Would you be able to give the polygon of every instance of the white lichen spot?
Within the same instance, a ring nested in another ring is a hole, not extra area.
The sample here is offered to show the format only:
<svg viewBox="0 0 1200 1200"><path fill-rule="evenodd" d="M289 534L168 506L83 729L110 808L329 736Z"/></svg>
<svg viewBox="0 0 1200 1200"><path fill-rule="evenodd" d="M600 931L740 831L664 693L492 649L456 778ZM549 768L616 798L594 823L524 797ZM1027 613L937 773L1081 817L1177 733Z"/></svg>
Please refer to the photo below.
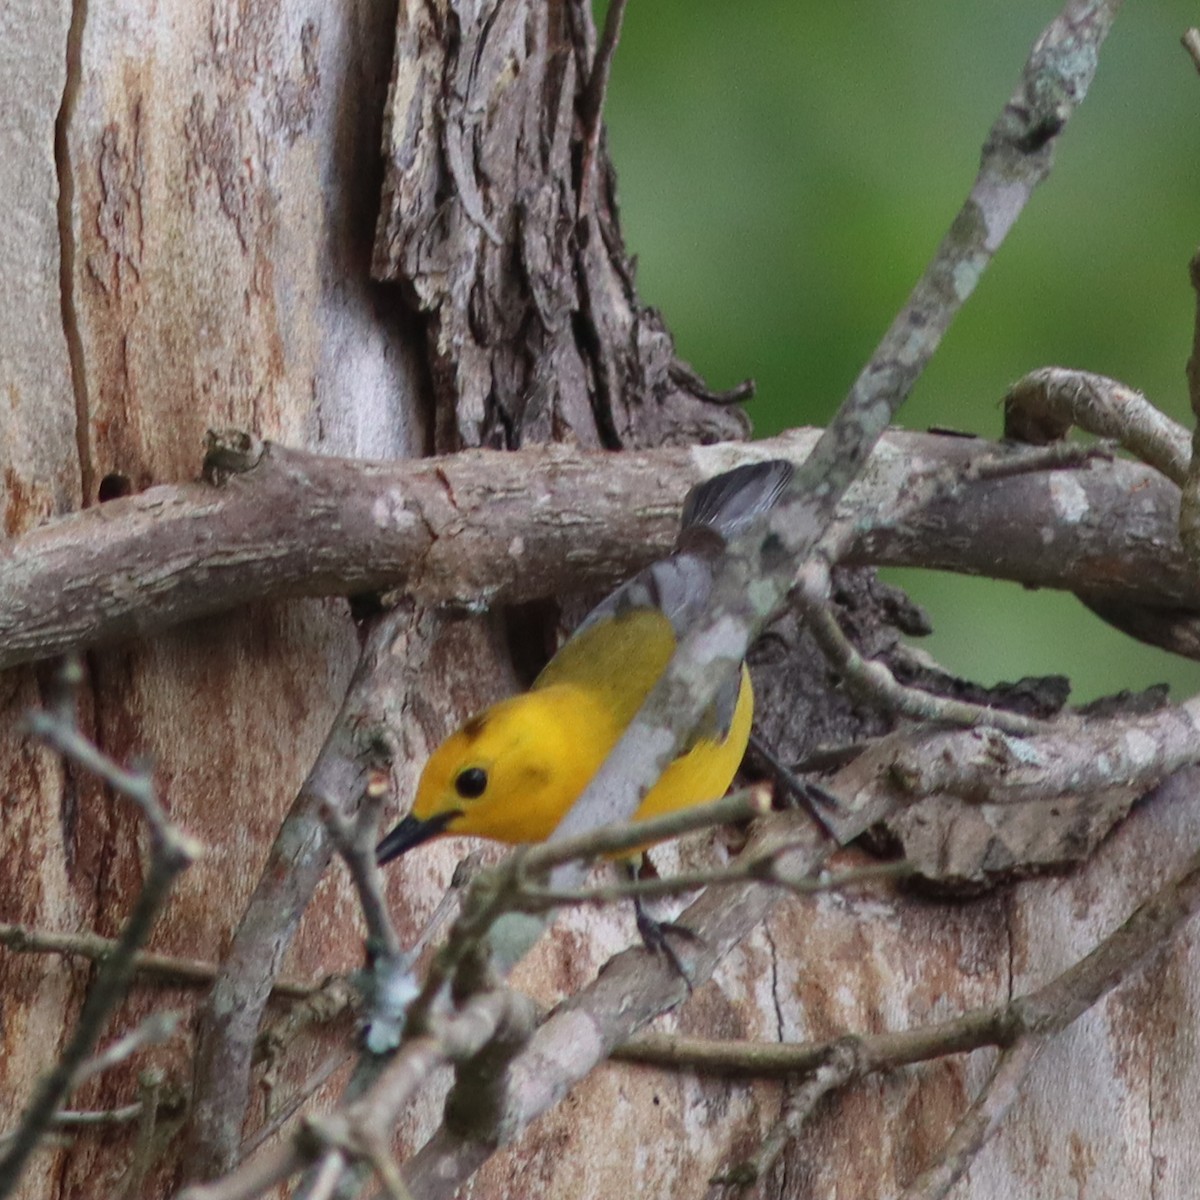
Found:
<svg viewBox="0 0 1200 1200"><path fill-rule="evenodd" d="M764 612L772 610L779 598L777 590L773 584L765 580L760 579L751 583L747 590L747 594L756 612Z"/></svg>
<svg viewBox="0 0 1200 1200"><path fill-rule="evenodd" d="M543 1025L539 1033L539 1050L542 1060L568 1068L597 1061L603 1056L603 1048L595 1023L581 1012L575 1010L560 1013Z"/></svg>
<svg viewBox="0 0 1200 1200"><path fill-rule="evenodd" d="M1069 523L1078 523L1088 514L1089 506L1086 491L1072 474L1059 473L1050 476L1050 496L1056 515L1063 521Z"/></svg>
<svg viewBox="0 0 1200 1200"><path fill-rule="evenodd" d="M991 186L988 204L982 208L987 230L985 246L989 252L995 253L1021 212L1028 197L1028 188L1022 182L1012 182L1006 185L996 182Z"/></svg>
<svg viewBox="0 0 1200 1200"><path fill-rule="evenodd" d="M1018 737L1007 737L1006 742L1006 750L1013 760L1023 765L1032 766L1042 765L1043 757L1032 742Z"/></svg>
<svg viewBox="0 0 1200 1200"><path fill-rule="evenodd" d="M524 539L520 535L512 537L507 549L508 557L517 559L523 556L525 549Z"/></svg>
<svg viewBox="0 0 1200 1200"><path fill-rule="evenodd" d="M1126 751L1127 760L1136 764L1148 763L1154 761L1158 754L1158 744L1153 737L1138 729L1130 729L1125 732L1123 740Z"/></svg>
<svg viewBox="0 0 1200 1200"><path fill-rule="evenodd" d="M974 260L966 260L956 264L953 271L953 284L956 295L960 300L964 300L971 295L979 281L980 275L980 268Z"/></svg>
<svg viewBox="0 0 1200 1200"><path fill-rule="evenodd" d="M696 656L700 662L709 662L740 659L745 651L745 641L742 623L733 617L727 616L718 620L713 626L704 640L701 652Z"/></svg>
<svg viewBox="0 0 1200 1200"><path fill-rule="evenodd" d="M375 499L372 508L372 519L379 529L406 530L415 527L418 523L416 515L409 510L402 491L390 489Z"/></svg>

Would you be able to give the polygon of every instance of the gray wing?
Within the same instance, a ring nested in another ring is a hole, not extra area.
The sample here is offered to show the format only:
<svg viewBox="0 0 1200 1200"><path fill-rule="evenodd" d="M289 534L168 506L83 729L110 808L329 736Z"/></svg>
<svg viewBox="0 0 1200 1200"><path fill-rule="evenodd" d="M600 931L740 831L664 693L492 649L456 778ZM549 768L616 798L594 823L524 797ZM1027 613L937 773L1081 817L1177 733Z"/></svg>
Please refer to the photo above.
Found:
<svg viewBox="0 0 1200 1200"><path fill-rule="evenodd" d="M705 610L712 590L713 566L711 560L700 554L678 554L647 567L608 596L591 611L573 635L572 639L601 622L642 608L654 608L666 615L678 640ZM723 682L711 708L704 716L688 744L700 736L725 737L732 722L741 683L741 671L735 671Z"/></svg>
<svg viewBox="0 0 1200 1200"><path fill-rule="evenodd" d="M757 516L775 506L795 472L787 460L770 460L738 467L694 487L685 499L676 553L645 568L598 604L586 617L571 639L601 622L641 608L659 609L668 619L678 640L707 608L712 590L714 566L728 538L736 536ZM723 682L712 707L693 736L725 736L732 721L741 684L740 670Z"/></svg>

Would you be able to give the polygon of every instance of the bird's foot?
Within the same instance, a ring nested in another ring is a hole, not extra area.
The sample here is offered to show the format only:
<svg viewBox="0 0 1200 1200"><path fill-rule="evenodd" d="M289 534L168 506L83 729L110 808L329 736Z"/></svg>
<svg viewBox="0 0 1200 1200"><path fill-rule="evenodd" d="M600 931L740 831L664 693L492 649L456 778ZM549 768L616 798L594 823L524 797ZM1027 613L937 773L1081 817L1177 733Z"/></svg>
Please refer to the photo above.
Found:
<svg viewBox="0 0 1200 1200"><path fill-rule="evenodd" d="M635 900L635 910L637 929L645 947L651 952L664 958L686 983L689 995L693 989L691 976L669 939L672 935L695 944L703 943L703 939L691 929L681 923L669 921L659 921L646 912L640 900Z"/></svg>

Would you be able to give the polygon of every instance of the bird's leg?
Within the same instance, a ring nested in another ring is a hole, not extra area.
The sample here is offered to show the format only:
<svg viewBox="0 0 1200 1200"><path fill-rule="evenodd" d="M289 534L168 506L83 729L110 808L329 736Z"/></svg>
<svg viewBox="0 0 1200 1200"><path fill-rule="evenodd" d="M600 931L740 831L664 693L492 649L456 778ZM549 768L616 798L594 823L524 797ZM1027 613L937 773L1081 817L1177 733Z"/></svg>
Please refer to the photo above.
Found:
<svg viewBox="0 0 1200 1200"><path fill-rule="evenodd" d="M660 921L650 915L644 907L641 897L634 894L633 899L637 929L645 947L650 951L666 959L687 985L689 994L692 990L691 979L682 961L668 940L668 935L674 935L698 944L704 939L683 924L671 921ZM640 866L645 859L642 853L633 858L626 860L623 865L631 880L636 882Z"/></svg>
<svg viewBox="0 0 1200 1200"><path fill-rule="evenodd" d="M802 807L821 832L829 839L840 844L841 839L826 817L825 812L836 814L842 811L842 804L838 797L819 785L798 776L786 767L757 731L752 731L749 740L750 746L766 766L776 782L794 803Z"/></svg>

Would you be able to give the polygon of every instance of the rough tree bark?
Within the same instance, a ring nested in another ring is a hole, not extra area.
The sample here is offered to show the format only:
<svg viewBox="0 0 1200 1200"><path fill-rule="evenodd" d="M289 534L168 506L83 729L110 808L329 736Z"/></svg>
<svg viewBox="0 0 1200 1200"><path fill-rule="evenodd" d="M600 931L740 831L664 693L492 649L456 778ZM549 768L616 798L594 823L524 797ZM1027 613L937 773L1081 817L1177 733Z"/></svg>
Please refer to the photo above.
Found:
<svg viewBox="0 0 1200 1200"><path fill-rule="evenodd" d="M662 319L639 303L620 234L608 160L588 151L589 83L596 40L587 5L569 0L352 0L332 7L309 0L96 5L12 0L0 39L0 266L9 301L0 320L5 535L14 538L53 516L196 476L205 429L233 425L303 450L390 460L477 446L511 449L555 440L597 450L740 438L745 424L676 359ZM1073 962L1184 862L1200 834L1194 776L1183 774L1142 805L1076 874L1015 882L971 902L837 894L784 901L663 1027L721 1038L805 1039L913 1026L1029 991ZM154 950L220 961L275 835L340 706L359 648L346 599L269 600L89 653L83 722L117 760L151 756L171 815L207 845L155 929ZM1197 937L1186 931L1145 979L1122 987L1047 1048L1001 1137L983 1151L957 1195L1190 1196L1195 1173ZM602 1067L480 1171L473 1196L691 1196L772 1128L783 1088L616 1064ZM45 664L10 667L3 676L0 920L60 931L116 931L145 872L145 833L122 802L21 735L19 716L48 691ZM936 1153L990 1068L986 1053L898 1070L839 1094L784 1156L764 1191L781 1196L885 1195L912 1178ZM514 688L541 654L558 611L542 605L501 618L413 611L429 664L410 695L392 788L406 798L425 749L464 713ZM55 958L0 952L0 1127L8 1127L68 1033L91 971ZM755 656L765 730L796 760L815 746L884 732L885 722L849 699L814 647L786 622ZM25 1199L170 1194L185 1175L222 1165L222 1153L180 1132L139 1176L133 1129L41 1148L19 1191ZM520 968L513 981L547 1006L584 985L633 932L626 912L569 912ZM313 979L358 965L362 928L342 871L326 875L287 955L284 974ZM842 581L842 607L864 649L913 672L894 635L917 619L863 574ZM139 1070L160 1066L182 1109L191 1090L193 1039L185 1035L100 1078L72 1100L72 1107L117 1108L135 1095ZM462 847L435 846L398 864L388 887L402 933L415 935L438 898ZM254 1075L246 1134L346 1035L342 1028L296 1041L283 1062ZM979 825L922 825L920 817L885 834L920 844L924 863L953 865ZM193 1011L192 991L137 989L111 1022L114 1035L162 1004ZM436 1091L406 1111L396 1144L401 1155L422 1144L441 1116ZM716 835L663 853L662 863L708 861Z"/></svg>

